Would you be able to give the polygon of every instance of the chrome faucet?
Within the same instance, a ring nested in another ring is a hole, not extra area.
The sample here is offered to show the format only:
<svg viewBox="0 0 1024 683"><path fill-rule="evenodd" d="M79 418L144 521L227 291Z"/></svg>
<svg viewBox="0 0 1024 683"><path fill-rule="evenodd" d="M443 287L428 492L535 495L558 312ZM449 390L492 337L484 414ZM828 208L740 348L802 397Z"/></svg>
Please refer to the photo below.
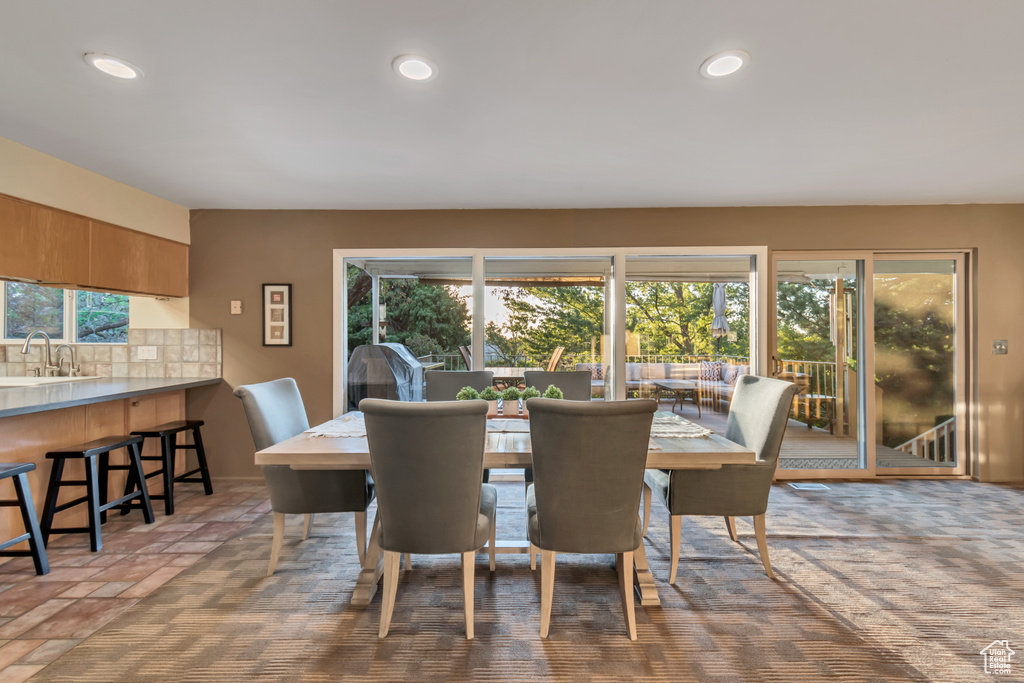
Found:
<svg viewBox="0 0 1024 683"><path fill-rule="evenodd" d="M70 356L70 364L68 374L67 376L74 377L78 376L81 367L76 364L75 355L75 348L66 343L62 343L55 348L54 353L58 360L58 367L56 373L58 376L62 375L62 371L65 359L61 357L60 352L62 348L68 349Z"/></svg>
<svg viewBox="0 0 1024 683"><path fill-rule="evenodd" d="M43 330L38 330L28 335L21 350L21 354L28 354L30 350L30 343L32 339L38 335L42 337L45 341L45 363L44 368L46 376L54 376L54 371L59 370L59 365L55 366L52 362L51 347L51 341L48 335Z"/></svg>

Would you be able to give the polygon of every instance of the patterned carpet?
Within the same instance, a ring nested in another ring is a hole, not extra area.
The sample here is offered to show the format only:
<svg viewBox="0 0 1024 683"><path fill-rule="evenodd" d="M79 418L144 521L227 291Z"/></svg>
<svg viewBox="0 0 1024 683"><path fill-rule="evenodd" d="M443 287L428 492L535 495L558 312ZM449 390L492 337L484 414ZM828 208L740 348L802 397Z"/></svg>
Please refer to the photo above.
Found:
<svg viewBox="0 0 1024 683"><path fill-rule="evenodd" d="M550 639L539 639L539 572L530 572L526 556L500 555L496 574L488 573L485 555L477 558L475 641L464 640L460 572L456 556L415 556L412 572L403 572L390 636L377 640L380 592L366 611L347 605L357 572L351 515L323 516L308 541L298 541L298 517L292 523L276 576L264 579L272 521L267 515L39 673L37 681L235 681L257 679L308 681L530 681L534 680L649 681L988 680L979 652L992 641L1005 639L1024 656L1024 488L957 481L830 482L831 491L798 491L776 485L769 506L768 535L776 581L767 578L759 562L749 520L739 521L740 545L730 542L720 518L686 519L678 586L668 586L668 517L656 504L647 547L663 603L660 608L637 608L638 642L627 640L611 556L559 556ZM523 526L522 483L501 483L498 537L518 537ZM1013 663L1013 678L1024 672L1023 661Z"/></svg>

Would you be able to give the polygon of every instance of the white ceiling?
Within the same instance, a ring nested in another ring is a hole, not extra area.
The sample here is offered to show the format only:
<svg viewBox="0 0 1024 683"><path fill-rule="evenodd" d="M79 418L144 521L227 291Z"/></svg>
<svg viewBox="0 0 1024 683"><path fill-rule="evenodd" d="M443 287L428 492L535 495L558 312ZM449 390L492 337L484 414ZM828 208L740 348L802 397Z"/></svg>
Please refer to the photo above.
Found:
<svg viewBox="0 0 1024 683"><path fill-rule="evenodd" d="M0 0L0 135L191 208L523 208L1007 202L1024 202L1024 39L1024 3L1017 0L688 0L378 0L184 0L139 2L135 0ZM734 77L711 82L697 75L702 59L727 47L749 50L752 64ZM147 77L139 83L115 81L86 67L80 55L88 50L111 53L142 67ZM404 53L424 54L439 64L439 77L426 85L402 81L390 69L391 58Z"/></svg>

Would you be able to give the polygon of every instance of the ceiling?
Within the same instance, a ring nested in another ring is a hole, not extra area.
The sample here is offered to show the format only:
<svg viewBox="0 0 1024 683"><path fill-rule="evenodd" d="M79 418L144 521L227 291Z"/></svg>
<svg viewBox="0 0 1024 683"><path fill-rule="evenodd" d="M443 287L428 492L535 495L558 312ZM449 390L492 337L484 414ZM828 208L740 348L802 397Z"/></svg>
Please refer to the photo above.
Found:
<svg viewBox="0 0 1024 683"><path fill-rule="evenodd" d="M558 0L363 0L180 0L142 3L135 0L0 0L0 135L190 208L312 208L335 209L510 208L960 203L1024 202L1023 2L1016 0L860 0L854 3L813 0ZM140 82L116 81L86 67L80 56L86 51L108 52L140 66L147 76ZM729 47L745 49L753 56L749 66L731 78L707 80L697 74L703 58ZM391 59L403 53L425 54L439 65L439 76L429 84L403 81L390 68Z"/></svg>

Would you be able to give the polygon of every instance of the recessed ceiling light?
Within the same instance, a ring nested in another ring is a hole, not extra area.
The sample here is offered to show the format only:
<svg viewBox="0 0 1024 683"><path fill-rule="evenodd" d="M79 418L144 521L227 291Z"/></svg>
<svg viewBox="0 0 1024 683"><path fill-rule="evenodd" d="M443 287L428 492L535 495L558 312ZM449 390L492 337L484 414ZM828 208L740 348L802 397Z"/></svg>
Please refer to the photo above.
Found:
<svg viewBox="0 0 1024 683"><path fill-rule="evenodd" d="M436 77L438 70L436 64L432 61L422 56L410 55L402 55L393 59L392 66L396 73L411 80L423 82L432 80Z"/></svg>
<svg viewBox="0 0 1024 683"><path fill-rule="evenodd" d="M701 64L700 69L701 75L707 78L719 78L733 74L738 71L750 61L750 56L747 52L740 50L727 50L713 55L709 57Z"/></svg>
<svg viewBox="0 0 1024 683"><path fill-rule="evenodd" d="M135 66L119 58L109 55L101 53L87 53L83 55L84 61L91 66L104 73L111 76L122 79L140 79L143 75L142 70Z"/></svg>

